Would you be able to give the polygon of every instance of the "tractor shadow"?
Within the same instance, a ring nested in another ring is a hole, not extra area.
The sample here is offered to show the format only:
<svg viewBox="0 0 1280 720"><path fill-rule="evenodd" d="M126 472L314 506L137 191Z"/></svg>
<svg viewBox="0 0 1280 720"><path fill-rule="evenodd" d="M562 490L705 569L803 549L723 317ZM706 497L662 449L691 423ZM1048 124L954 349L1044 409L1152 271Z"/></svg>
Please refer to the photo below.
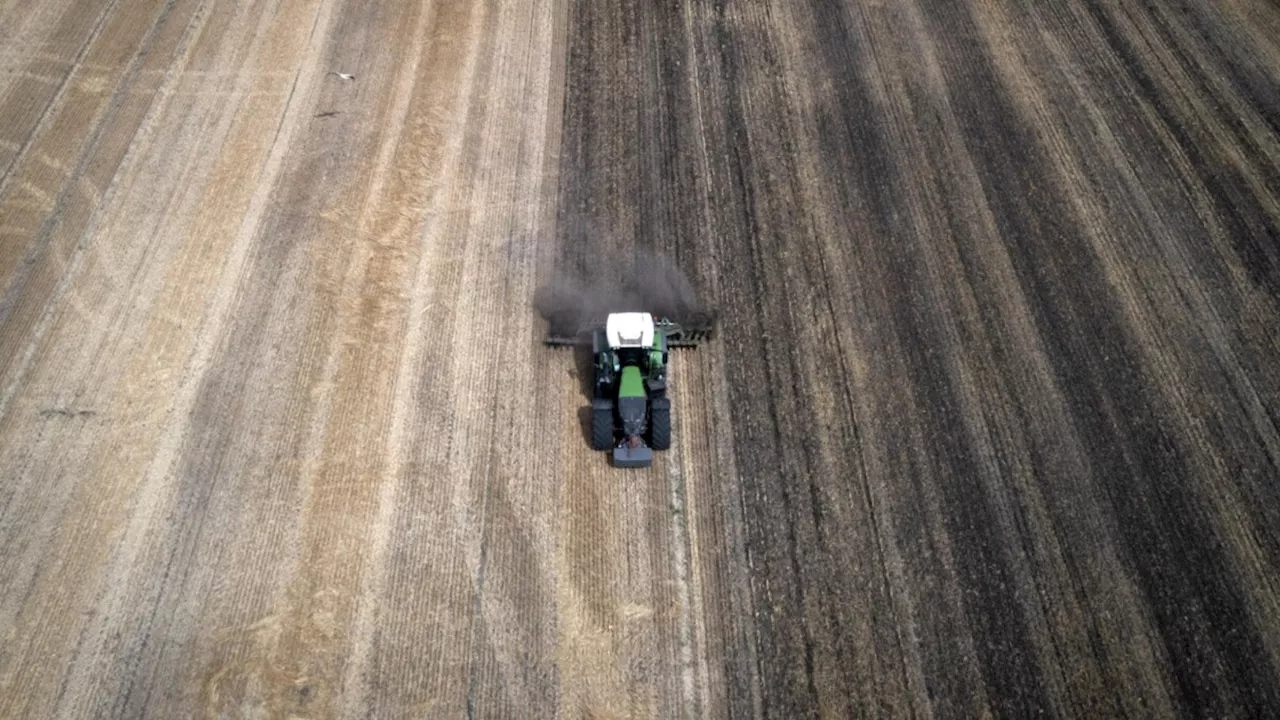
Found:
<svg viewBox="0 0 1280 720"><path fill-rule="evenodd" d="M593 348L588 345L577 345L572 348L573 358L573 368L571 372L578 381L580 391L585 403L577 411L581 433L582 441L588 448L592 448L592 410L591 403L594 398L594 365Z"/></svg>

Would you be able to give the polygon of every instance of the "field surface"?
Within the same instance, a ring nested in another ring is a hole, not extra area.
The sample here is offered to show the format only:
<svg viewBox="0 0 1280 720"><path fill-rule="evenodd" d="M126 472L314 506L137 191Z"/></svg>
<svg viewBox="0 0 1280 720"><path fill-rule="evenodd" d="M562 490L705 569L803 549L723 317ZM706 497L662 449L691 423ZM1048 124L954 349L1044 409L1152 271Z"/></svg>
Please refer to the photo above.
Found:
<svg viewBox="0 0 1280 720"><path fill-rule="evenodd" d="M900 0L706 1L0 0L0 717L1030 717L1260 717L1280 715L1280 8L1267 0ZM717 340L674 357L675 446L644 471L615 471L584 439L582 367L571 351L544 348L533 296L556 273L597 273L654 254L675 262L721 313Z"/></svg>

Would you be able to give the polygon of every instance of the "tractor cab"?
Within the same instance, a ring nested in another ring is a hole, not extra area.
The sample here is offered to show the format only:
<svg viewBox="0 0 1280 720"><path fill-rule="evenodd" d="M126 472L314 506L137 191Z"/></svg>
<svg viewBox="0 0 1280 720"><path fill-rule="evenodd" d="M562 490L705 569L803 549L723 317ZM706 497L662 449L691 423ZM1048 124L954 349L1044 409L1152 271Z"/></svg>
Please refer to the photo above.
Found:
<svg viewBox="0 0 1280 720"><path fill-rule="evenodd" d="M620 371L622 367L635 366L645 375L647 381L660 382L664 379L667 356L665 336L657 330L653 315L643 312L610 313L606 321L605 338L617 364L615 371Z"/></svg>
<svg viewBox="0 0 1280 720"><path fill-rule="evenodd" d="M606 333L609 346L614 349L642 348L647 349L652 347L655 333L655 324L651 314L643 312L610 313L606 321Z"/></svg>

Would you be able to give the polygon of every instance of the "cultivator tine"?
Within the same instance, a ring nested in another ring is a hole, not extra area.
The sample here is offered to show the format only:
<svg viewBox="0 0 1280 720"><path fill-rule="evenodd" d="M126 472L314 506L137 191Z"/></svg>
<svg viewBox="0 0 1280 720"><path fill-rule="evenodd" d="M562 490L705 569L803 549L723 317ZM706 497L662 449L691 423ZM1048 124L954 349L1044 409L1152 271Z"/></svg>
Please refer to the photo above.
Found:
<svg viewBox="0 0 1280 720"><path fill-rule="evenodd" d="M573 347L586 344L586 339L581 336L552 335L545 338L544 342L546 346L555 347Z"/></svg>
<svg viewBox="0 0 1280 720"><path fill-rule="evenodd" d="M563 326L558 328L554 327L549 329L543 344L552 347L562 347L593 346L592 335L598 329L596 324L579 325L576 334L568 334ZM601 322L598 327L604 327Z"/></svg>
<svg viewBox="0 0 1280 720"><path fill-rule="evenodd" d="M695 327L687 327L674 323L662 323L668 348L693 348L704 342L708 342L713 339L714 329L712 324Z"/></svg>
<svg viewBox="0 0 1280 720"><path fill-rule="evenodd" d="M700 343L709 341L711 339L709 335L705 333L688 333L686 332L667 337L667 346L670 348L696 348Z"/></svg>

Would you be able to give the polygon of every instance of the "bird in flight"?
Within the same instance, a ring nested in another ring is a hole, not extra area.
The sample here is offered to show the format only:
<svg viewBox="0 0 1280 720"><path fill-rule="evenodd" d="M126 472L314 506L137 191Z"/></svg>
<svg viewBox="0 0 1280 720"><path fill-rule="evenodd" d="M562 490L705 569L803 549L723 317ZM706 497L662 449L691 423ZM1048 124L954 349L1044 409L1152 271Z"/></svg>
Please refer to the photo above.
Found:
<svg viewBox="0 0 1280 720"><path fill-rule="evenodd" d="M350 81L355 79L355 76L350 74L335 71L331 71L327 74L335 75L344 80Z"/></svg>

